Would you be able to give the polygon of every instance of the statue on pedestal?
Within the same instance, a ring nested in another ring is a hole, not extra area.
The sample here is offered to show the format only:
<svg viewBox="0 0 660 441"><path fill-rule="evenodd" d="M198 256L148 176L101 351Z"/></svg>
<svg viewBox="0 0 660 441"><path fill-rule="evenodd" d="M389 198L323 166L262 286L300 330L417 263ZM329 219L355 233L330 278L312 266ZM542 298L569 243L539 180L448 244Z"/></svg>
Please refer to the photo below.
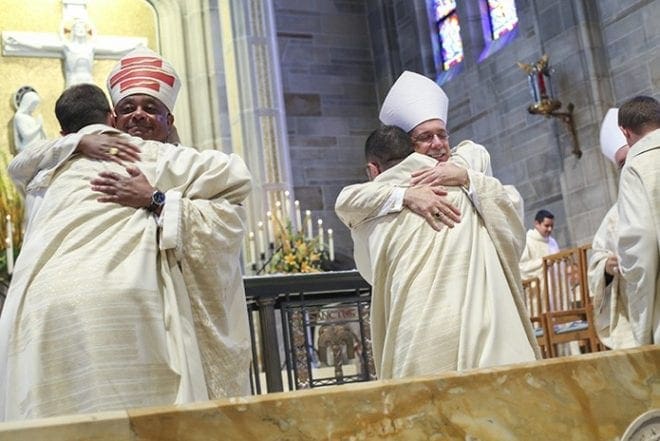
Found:
<svg viewBox="0 0 660 441"><path fill-rule="evenodd" d="M47 138L43 128L43 119L41 115L33 115L41 100L35 89L30 86L22 86L14 95L13 101L16 111L13 120L14 142L14 146L17 153L21 152L25 147L35 141Z"/></svg>

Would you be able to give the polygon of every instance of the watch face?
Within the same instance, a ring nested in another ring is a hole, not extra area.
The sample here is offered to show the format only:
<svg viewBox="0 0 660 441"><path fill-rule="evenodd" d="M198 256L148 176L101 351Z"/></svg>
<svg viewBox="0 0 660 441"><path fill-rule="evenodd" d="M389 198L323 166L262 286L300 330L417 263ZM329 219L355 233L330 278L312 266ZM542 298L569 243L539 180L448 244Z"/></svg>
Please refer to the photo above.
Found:
<svg viewBox="0 0 660 441"><path fill-rule="evenodd" d="M155 191L152 196L152 203L156 205L163 205L165 201L165 195L163 192L159 191Z"/></svg>

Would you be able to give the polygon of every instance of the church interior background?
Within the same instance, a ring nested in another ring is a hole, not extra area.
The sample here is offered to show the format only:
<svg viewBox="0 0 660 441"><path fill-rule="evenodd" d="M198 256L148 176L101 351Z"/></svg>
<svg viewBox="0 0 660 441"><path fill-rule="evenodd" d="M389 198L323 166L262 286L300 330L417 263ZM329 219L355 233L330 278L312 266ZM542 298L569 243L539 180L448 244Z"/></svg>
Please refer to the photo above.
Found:
<svg viewBox="0 0 660 441"><path fill-rule="evenodd" d="M349 233L334 215L334 200L343 186L365 180L363 150L365 137L378 125L378 110L388 88L403 70L411 70L439 80L450 99L448 125L453 145L466 138L484 145L490 153L494 175L505 184L514 184L523 196L527 227L537 209L547 208L557 216L555 236L562 248L589 243L604 215L616 198L617 171L599 152L598 129L606 110L637 94L659 97L660 67L659 0L515 0L516 21L498 41L486 32L487 0L460 0L450 12L460 27L458 42L445 39L445 49L453 44L455 59L443 60L433 4L430 0L50 0L5 0L0 15L0 30L59 33L65 4L85 8L96 34L147 38L148 46L162 53L177 69L183 84L174 113L183 144L203 149L217 149L242 155L253 173L255 188L249 202L249 227L252 231L287 190L314 219L323 219L324 227L333 229L336 254L350 260L353 251ZM61 58L2 56L0 64L0 89L4 97L0 105L0 149L2 220L10 213L14 224L13 243L20 241L20 200L7 178L6 166L16 152L12 136L13 94L24 84L35 88L43 100L35 113L42 115L47 137L58 137L58 128L53 112L55 100L65 86ZM527 76L515 63L532 63L548 53L555 98L574 107L573 115L581 156L573 155L574 145L569 129L558 119L529 114L526 109L532 102ZM94 82L105 89L105 78L116 60L94 59Z"/></svg>
<svg viewBox="0 0 660 441"><path fill-rule="evenodd" d="M350 232L333 213L336 196L344 186L365 181L363 145L368 134L379 125L378 110L391 84L406 69L437 80L449 97L448 129L452 146L468 138L488 148L494 176L518 189L524 199L525 225L531 227L534 214L543 208L555 213L555 236L561 248L589 244L603 217L617 198L618 171L599 151L599 128L607 110L640 93L660 98L660 32L660 0L459 0L160 0L3 0L0 12L3 52L0 58L0 166L0 249L20 245L22 203L5 170L16 152L12 122L16 110L12 101L17 89L27 85L35 88L42 100L34 114L42 116L47 138L60 136L53 105L66 84L61 57L6 55L5 33L18 32L60 34L68 8L88 15L95 36L142 38L173 64L183 83L173 115L183 145L233 152L244 158L253 176L253 193L248 200L248 229L256 234L269 212L287 206L283 196L288 192L290 213L294 218L294 199L303 213L309 211L315 233L320 219L326 233L332 228L337 269L353 268ZM294 350L276 339L283 327L274 303L284 284L306 283L302 277L280 277L279 286L268 287L257 277L246 279L246 292L272 289L249 304L252 329L260 319L261 334L253 335L276 353L264 391L286 390L286 378L278 379L282 362ZM643 375L635 371L637 363L627 361L626 354L603 355L606 381L596 382L582 395L609 409L606 415L620 415L617 429L649 403L635 396L629 401L602 393L602 385L617 376L631 384L631 377L657 392L657 359L651 354ZM285 309L294 322L291 341L317 325L314 346L323 347L321 325L330 321L367 322L370 287L362 279L351 300L355 313L332 299L303 311L294 300ZM527 73L517 63L534 64L548 54L553 98L562 103L561 112L571 107L575 138L563 120L527 112L534 100ZM496 372L482 380L494 389L477 389L473 401L516 417L535 407L527 403L549 402L557 390L516 400L520 406L512 410L493 399L500 384ZM576 383L570 367L548 364L534 368L546 382L548 375L564 378L571 387ZM94 82L105 90L105 80L116 59L96 58L93 65ZM507 9L497 38L491 33L494 16L489 14L489 5L513 5L516 10ZM343 361L342 353L326 352L317 355L333 373ZM358 370L374 377L365 351L363 365L344 366L342 381ZM340 421L354 418L355 396L351 390L344 405L334 407L349 411ZM524 370L516 394L535 393ZM244 260L247 275L251 273L251 244L246 234ZM593 416L579 399L589 419L577 412L579 429ZM412 388L407 402L421 402L419 389ZM565 407L545 411L552 423ZM585 358L566 362L593 368ZM445 395L435 402L458 408ZM295 378L307 388L315 378ZM303 415L315 406L300 401ZM273 407L263 421L272 420L279 407ZM270 354L259 360L268 366ZM320 275L341 277L342 273Z"/></svg>

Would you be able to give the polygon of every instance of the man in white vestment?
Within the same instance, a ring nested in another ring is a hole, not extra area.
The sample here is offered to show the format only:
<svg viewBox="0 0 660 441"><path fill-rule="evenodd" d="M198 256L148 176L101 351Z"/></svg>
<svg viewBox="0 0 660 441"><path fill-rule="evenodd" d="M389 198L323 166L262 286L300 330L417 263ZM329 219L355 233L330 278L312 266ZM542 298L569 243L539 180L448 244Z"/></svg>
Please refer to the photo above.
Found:
<svg viewBox="0 0 660 441"><path fill-rule="evenodd" d="M35 169L35 154L18 164L13 178L31 177L30 182L21 181L19 187L42 192L42 200L35 212L17 263L0 324L0 418L7 420L196 401L249 394L250 341L245 300L238 259L244 228L244 212L240 204L250 191L250 175L241 159L216 151L201 151L132 137L103 124L91 124L60 140L54 155L46 155L42 164L56 168ZM124 58L115 73L131 79L141 75L143 88L117 87L111 94L118 107L125 99L132 104L118 114L119 127L153 138L165 136L173 120L169 111L173 105L179 80L164 60L143 58L151 66L133 65ZM68 156L77 149L81 137L105 139L90 155L99 159L141 157L136 167L123 167L119 161L99 161L78 155ZM75 114L81 117L95 114L89 109ZM95 100L81 100L91 106Z"/></svg>
<svg viewBox="0 0 660 441"><path fill-rule="evenodd" d="M370 219L351 229L354 242L356 264L361 274L372 286L371 328L374 359L378 377L382 379L406 377L535 360L537 347L528 315L520 298L520 280L516 273L521 244L522 229L513 205L499 182L494 178L475 173L473 179L483 180L479 187L491 190L480 194L480 202L489 222L488 228L461 187L447 187L448 199L462 214L462 219L452 227L436 231L420 216L408 210ZM378 183L383 184L381 193L388 193L387 184L403 185L408 182L413 171L434 166L436 161L427 155L413 153L391 168L389 164L400 160L406 146L412 151L409 136L398 127L386 126L370 135L366 147L370 175ZM341 194L335 207L341 219L346 220Z"/></svg>
<svg viewBox="0 0 660 441"><path fill-rule="evenodd" d="M396 218L396 213L411 215L403 206L425 218L428 225L444 235L448 234L442 224L456 228L464 222L458 215L468 209L469 221L459 229L471 231L463 245L476 247L481 239L491 242L479 249L486 250L504 279L490 280L492 290L498 283L497 291L508 294L517 319L510 323L520 334L530 352L524 360L531 360L539 353L528 316L522 301L518 263L523 237L520 217L499 181L475 170L484 171L489 167L489 158L484 148L469 141L462 142L452 154L449 148L446 124L448 99L442 90L432 81L418 74L404 72L388 93L380 113L380 121L405 129L412 138L414 150L424 155L413 155L399 166L409 167L404 180L380 178L369 184L358 184L347 187L340 193L335 208L340 219L351 229L355 244L355 258L361 273L373 286L372 333L377 373L381 379L521 361L515 357L507 359L506 350L498 361L485 354L494 347L491 338L499 332L481 335L489 344L467 338L472 322L453 315L441 318L436 315L432 320L417 320L425 310L409 311L405 322L417 322L420 338L395 350L393 346L401 317L395 315L403 311L389 312L381 307L399 294L436 299L428 284L439 264L431 262L419 269L420 259L433 258L441 259L440 253L416 248L406 248L418 264L413 268L404 260L397 261L398 265L378 260L378 253L365 243L370 228L386 219ZM445 265L458 270L449 280L457 279L456 291L468 314L474 290L460 284L484 282L484 266L472 266L469 261L459 264L452 258ZM426 350L422 347L432 335L424 332L425 326L439 325L445 319L457 324L466 337L465 341L448 340L448 349L432 345ZM442 189L437 186L438 178L443 185L462 186L472 197L471 203L456 197L456 188L451 190L449 198L444 197ZM492 222L478 228L474 210L481 210L485 205L488 210L494 208L499 212L492 215ZM470 317L482 317L486 328L491 323L477 304ZM515 265L500 264L497 259L498 253L509 262L515 261ZM383 238L383 248L392 242L375 234L373 244ZM434 290L448 276L444 274L434 282ZM409 282L420 281L420 289L410 289ZM507 210L512 219L501 218L501 210ZM489 231L494 228L507 233L494 235ZM404 246L410 243L406 238L397 239ZM421 270L429 278L418 277L414 276ZM483 259L483 252L474 255L475 259ZM385 274L389 268L396 277ZM457 241L461 233L451 236ZM435 359L430 359L429 351L433 352ZM499 250L492 255L493 245ZM448 256L450 247L443 247ZM486 271L490 275L498 273L494 271ZM411 296L409 304L416 304ZM419 247L424 242L415 242ZM485 290L478 295L487 295ZM410 336L401 334L403 339Z"/></svg>
<svg viewBox="0 0 660 441"><path fill-rule="evenodd" d="M605 216L593 239L591 254L589 260L588 271L589 293L593 297L594 313L597 333L601 342L611 349L631 348L637 345L634 339L628 317L627 309L623 292L624 285L619 274L618 258L616 254L618 219L618 211L616 202ZM618 126L618 108L611 108L607 113L602 123L600 133L600 143L603 154L619 168L624 165L629 148L625 138Z"/></svg>
<svg viewBox="0 0 660 441"><path fill-rule="evenodd" d="M479 182L471 182L465 168L492 177L489 153L484 147L469 140L462 141L455 148L450 148L446 125L448 109L448 99L445 93L435 82L424 76L410 71L404 71L390 89L382 105L379 117L383 124L396 126L409 133L413 141L413 146L416 152L430 156L436 160L435 166L414 171L409 182L404 185L382 184L372 182L348 186L341 192L346 203L342 208L345 214L351 214L346 217L347 226L352 227L368 219L400 211L405 207L425 218L431 227L439 231L443 226L453 227L455 223L460 222L460 211L444 197L443 185L464 185L472 201L478 207ZM511 185L503 186L522 221L523 201L518 191ZM376 194L374 190L381 187L390 189L389 193Z"/></svg>
<svg viewBox="0 0 660 441"><path fill-rule="evenodd" d="M113 69L108 78L107 84L109 93L117 115L115 126L120 130L146 140L178 143L172 112L181 83L174 68L159 55L147 48L141 47L124 56ZM17 187L25 196L25 234L29 234L30 221L36 211L47 188L50 177L56 168L74 154L79 153L92 159L116 161L120 163L133 162L139 159L139 148L122 138L105 134L80 134L65 137L55 141L45 141L34 143L14 158L9 166L9 171Z"/></svg>
<svg viewBox="0 0 660 441"><path fill-rule="evenodd" d="M535 216L533 228L527 231L525 247L520 260L520 269L522 278L526 279L534 277L538 277L542 282L543 278L543 257L559 252L559 247L556 241L551 235L554 225L554 215L547 210L539 210Z"/></svg>
<svg viewBox="0 0 660 441"><path fill-rule="evenodd" d="M639 96L629 100L619 108L618 123L630 147L625 164L621 172L617 204L619 216L617 247L621 276L625 284L624 291L628 306L628 314L636 342L642 345L660 343L660 166L660 102L649 96Z"/></svg>

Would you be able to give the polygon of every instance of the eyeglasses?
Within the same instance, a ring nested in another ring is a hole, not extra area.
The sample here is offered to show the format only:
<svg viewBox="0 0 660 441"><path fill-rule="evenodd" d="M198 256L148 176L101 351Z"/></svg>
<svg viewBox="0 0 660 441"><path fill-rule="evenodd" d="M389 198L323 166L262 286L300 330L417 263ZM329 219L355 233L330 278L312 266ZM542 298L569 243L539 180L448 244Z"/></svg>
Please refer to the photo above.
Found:
<svg viewBox="0 0 660 441"><path fill-rule="evenodd" d="M447 141L449 138L449 133L445 131L441 131L437 132L425 132L412 138L413 141L424 144L432 144L434 137L437 137L441 141Z"/></svg>

